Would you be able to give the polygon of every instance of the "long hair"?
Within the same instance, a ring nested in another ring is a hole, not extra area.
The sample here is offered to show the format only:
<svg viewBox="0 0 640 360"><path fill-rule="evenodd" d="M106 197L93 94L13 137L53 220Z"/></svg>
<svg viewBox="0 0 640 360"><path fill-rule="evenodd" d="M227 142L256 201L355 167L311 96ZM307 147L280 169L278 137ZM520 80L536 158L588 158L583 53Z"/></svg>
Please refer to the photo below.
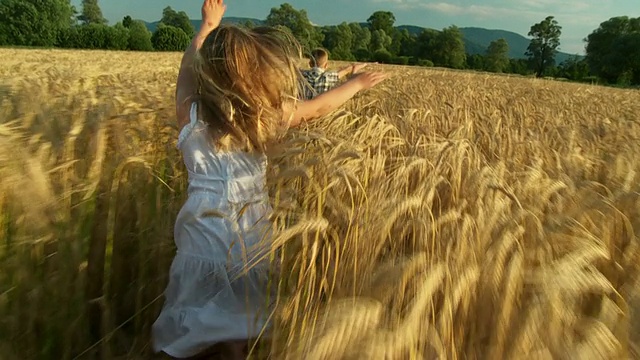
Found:
<svg viewBox="0 0 640 360"><path fill-rule="evenodd" d="M298 96L300 76L297 62L301 57L300 45L289 33L273 28L261 27L250 30L230 25L222 25L208 35L195 58L194 67L198 82L198 92L195 99L199 104L200 116L208 125L216 145L223 150L239 150L265 152L268 143L276 139L288 126L288 122L283 119L283 109L292 108Z"/></svg>

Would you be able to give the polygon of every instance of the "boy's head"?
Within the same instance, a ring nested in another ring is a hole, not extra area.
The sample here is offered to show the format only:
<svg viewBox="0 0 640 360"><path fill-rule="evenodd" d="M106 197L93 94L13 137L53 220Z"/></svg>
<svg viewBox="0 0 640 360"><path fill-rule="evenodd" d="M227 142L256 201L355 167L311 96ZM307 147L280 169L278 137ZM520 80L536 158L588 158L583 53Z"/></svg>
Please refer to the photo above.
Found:
<svg viewBox="0 0 640 360"><path fill-rule="evenodd" d="M222 25L208 35L197 55L194 64L194 71L198 80L198 97L203 120L210 124L210 128L218 132L216 139L229 139L230 146L253 150L264 151L267 142L280 133L283 122L283 109L298 98L298 72L297 63L301 57L300 46L291 35L278 29L262 27L249 30L231 25Z"/></svg>
<svg viewBox="0 0 640 360"><path fill-rule="evenodd" d="M320 48L319 48L312 50L309 64L312 68L316 67L320 68L325 69L328 67L329 54L327 50Z"/></svg>

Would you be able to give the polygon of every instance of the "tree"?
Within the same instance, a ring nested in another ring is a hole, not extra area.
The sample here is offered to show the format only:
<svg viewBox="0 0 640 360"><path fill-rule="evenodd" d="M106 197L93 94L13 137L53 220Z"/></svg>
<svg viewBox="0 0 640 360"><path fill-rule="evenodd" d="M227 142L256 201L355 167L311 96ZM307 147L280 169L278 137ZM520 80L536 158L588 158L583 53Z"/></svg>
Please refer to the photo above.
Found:
<svg viewBox="0 0 640 360"><path fill-rule="evenodd" d="M623 83L627 82L640 83L640 51L637 44L640 40L640 18L630 18L626 16L620 16L611 18L603 23L586 38L586 59L592 73L609 83Z"/></svg>
<svg viewBox="0 0 640 360"><path fill-rule="evenodd" d="M127 49L134 51L152 51L153 47L151 39L152 38L152 34L147 28L144 22L136 20L131 22L129 26L129 36Z"/></svg>
<svg viewBox="0 0 640 360"><path fill-rule="evenodd" d="M553 16L548 16L542 22L532 25L528 35L533 37L525 53L528 57L532 64L537 77L543 76L547 68L554 65L558 47L560 46L561 27Z"/></svg>
<svg viewBox="0 0 640 360"><path fill-rule="evenodd" d="M437 36L435 40L435 47L433 57L433 61L436 65L441 66L460 69L464 68L466 61L466 57L465 46L462 33L458 27L454 26L450 26L450 27L443 29Z"/></svg>
<svg viewBox="0 0 640 360"><path fill-rule="evenodd" d="M371 34L370 51L375 52L382 50L387 50L392 43L392 39L385 31L378 29L380 30L373 30Z"/></svg>
<svg viewBox="0 0 640 360"><path fill-rule="evenodd" d="M151 39L154 49L160 51L184 51L189 46L190 40L189 36L180 28L163 24L159 26L153 34Z"/></svg>
<svg viewBox="0 0 640 360"><path fill-rule="evenodd" d="M371 60L372 56L371 52L368 49L364 48L360 48L353 52L354 56L355 57L357 61L363 62L367 62Z"/></svg>
<svg viewBox="0 0 640 360"><path fill-rule="evenodd" d="M187 36L190 40L195 34L195 30L188 15L183 11L177 12L169 6L163 9L163 15L160 24L177 28L181 29Z"/></svg>
<svg viewBox="0 0 640 360"><path fill-rule="evenodd" d="M522 75L529 75L531 72L528 66L527 61L526 59L510 59L509 62L509 73L517 74Z"/></svg>
<svg viewBox="0 0 640 360"><path fill-rule="evenodd" d="M75 10L71 5L69 0L0 0L0 45L38 46L49 47L55 46L60 35L72 25Z"/></svg>
<svg viewBox="0 0 640 360"><path fill-rule="evenodd" d="M351 50L354 36L349 25L345 21L337 26L332 26L323 28L324 40L323 44L331 53L333 59L350 61L355 60L355 58Z"/></svg>
<svg viewBox="0 0 640 360"><path fill-rule="evenodd" d="M622 36L615 41L614 46L614 52L623 55L620 57L621 63L620 67L624 70L617 80L617 84L626 86L631 85L640 85L640 33L634 33Z"/></svg>
<svg viewBox="0 0 640 360"><path fill-rule="evenodd" d="M509 46L507 42L504 38L502 38L491 42L487 50L485 62L485 66L488 71L500 73L504 71L509 65L509 59L508 55L509 51Z"/></svg>
<svg viewBox="0 0 640 360"><path fill-rule="evenodd" d="M84 24L106 24L107 20L103 16L102 12L97 0L82 0L82 11L78 19Z"/></svg>
<svg viewBox="0 0 640 360"><path fill-rule="evenodd" d="M379 49L374 52L373 51L373 56L372 60L373 60L379 63L390 64L393 60L393 56L388 50L384 49ZM385 33L381 30L377 30L379 31L383 33Z"/></svg>
<svg viewBox="0 0 640 360"><path fill-rule="evenodd" d="M429 60L434 62L434 55L437 49L437 40L439 36L439 32L435 30L431 29L423 29L421 33L417 36L415 53L417 57L425 60Z"/></svg>
<svg viewBox="0 0 640 360"><path fill-rule="evenodd" d="M124 17L122 23L124 27L129 28L130 28L133 23L133 18L132 20L131 16L128 15Z"/></svg>
<svg viewBox="0 0 640 360"><path fill-rule="evenodd" d="M366 20L369 25L371 30L374 31L380 30L385 32L387 35L392 36L395 30L394 26L396 19L392 12L384 11L376 11Z"/></svg>
<svg viewBox="0 0 640 360"><path fill-rule="evenodd" d="M127 50L128 48L130 37L130 30L123 26L120 22L111 27L104 25L108 30L106 36L104 49L111 50Z"/></svg>
<svg viewBox="0 0 640 360"><path fill-rule="evenodd" d="M121 50L126 50L128 45L130 33L129 29L125 28L121 23L117 23L114 27L103 24L84 24L68 28L64 33L60 40L58 46L67 48L86 49Z"/></svg>
<svg viewBox="0 0 640 360"><path fill-rule="evenodd" d="M244 22L243 26L248 29L252 29L256 27L255 23L252 20L248 20Z"/></svg>
<svg viewBox="0 0 640 360"><path fill-rule="evenodd" d="M407 29L403 29L402 31L395 31L392 37L392 44L390 48L391 52L397 55L404 56L412 57L415 55L416 37L417 36L411 35Z"/></svg>
<svg viewBox="0 0 640 360"><path fill-rule="evenodd" d="M484 56L480 54L475 54L467 56L467 60L466 63L468 69L477 70L483 70L486 68L485 61L486 61ZM507 60L507 62L507 67L509 64Z"/></svg>
<svg viewBox="0 0 640 360"><path fill-rule="evenodd" d="M311 23L305 10L296 10L293 6L288 3L284 3L278 8L272 8L266 20L267 26L275 26L280 25L288 28L301 45L305 51L309 51L314 48L321 46L324 38L323 34L314 26Z"/></svg>
<svg viewBox="0 0 640 360"><path fill-rule="evenodd" d="M577 81L581 81L588 77L589 77L589 67L586 58L582 59L577 56L575 56L566 60L560 64L558 71L557 76L571 80Z"/></svg>
<svg viewBox="0 0 640 360"><path fill-rule="evenodd" d="M352 41L351 50L354 54L359 50L368 49L371 41L371 31L367 28L362 26L358 23L350 23L349 26L353 35Z"/></svg>

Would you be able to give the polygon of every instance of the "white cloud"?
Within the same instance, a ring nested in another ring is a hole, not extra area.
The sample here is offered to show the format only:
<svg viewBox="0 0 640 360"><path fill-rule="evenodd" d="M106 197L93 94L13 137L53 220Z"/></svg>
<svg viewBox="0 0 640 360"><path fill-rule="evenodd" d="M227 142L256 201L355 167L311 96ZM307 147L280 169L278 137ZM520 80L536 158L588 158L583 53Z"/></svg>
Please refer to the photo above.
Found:
<svg viewBox="0 0 640 360"><path fill-rule="evenodd" d="M594 13L594 7L600 7L611 0L581 0L565 0L560 6L557 0L514 0L510 1L486 0L484 5L466 5L467 1L459 0L453 0L446 2L441 2L425 0L371 0L375 3L382 3L389 4L398 9L407 10L425 9L451 16L460 16L465 15L480 19L498 18L505 16L522 18L529 20L540 18L541 20L548 15L552 15L556 17L573 17L577 23L587 20L591 20L599 14Z"/></svg>
<svg viewBox="0 0 640 360"><path fill-rule="evenodd" d="M454 16L469 16L475 19L484 20L496 18L517 17L529 20L537 18L544 18L547 13L535 10L528 10L524 11L520 9L516 9L509 7L502 7L487 5L479 5L463 6L448 2L425 2L416 5L416 7L441 13L445 15Z"/></svg>
<svg viewBox="0 0 640 360"><path fill-rule="evenodd" d="M460 15L466 12L466 9L460 6L450 3L440 2L438 3L434 3L420 4L419 8L421 7L439 12L449 15Z"/></svg>

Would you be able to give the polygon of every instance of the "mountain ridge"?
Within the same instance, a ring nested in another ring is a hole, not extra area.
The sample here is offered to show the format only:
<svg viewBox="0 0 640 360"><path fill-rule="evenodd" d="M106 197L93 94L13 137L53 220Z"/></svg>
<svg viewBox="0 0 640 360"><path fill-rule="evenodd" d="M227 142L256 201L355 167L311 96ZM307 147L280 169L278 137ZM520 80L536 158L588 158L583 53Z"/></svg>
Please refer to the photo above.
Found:
<svg viewBox="0 0 640 360"><path fill-rule="evenodd" d="M460 29L463 35L466 52L471 55L478 54L484 55L490 43L501 38L505 39L509 45L509 57L516 59L526 59L525 53L530 42L528 38L515 32L499 29L489 29L478 27L461 27ZM244 17L224 17L222 23L243 24L249 21L256 25L264 25L265 21L260 19ZM400 25L395 27L401 30L405 29L413 34L419 34L422 30L431 28L412 25ZM585 56L562 52L558 52L556 56L556 63L559 64L568 59L575 57L582 58ZM145 23L148 29L153 32L157 28L159 21ZM192 20L191 21L195 29L200 27L201 20Z"/></svg>

